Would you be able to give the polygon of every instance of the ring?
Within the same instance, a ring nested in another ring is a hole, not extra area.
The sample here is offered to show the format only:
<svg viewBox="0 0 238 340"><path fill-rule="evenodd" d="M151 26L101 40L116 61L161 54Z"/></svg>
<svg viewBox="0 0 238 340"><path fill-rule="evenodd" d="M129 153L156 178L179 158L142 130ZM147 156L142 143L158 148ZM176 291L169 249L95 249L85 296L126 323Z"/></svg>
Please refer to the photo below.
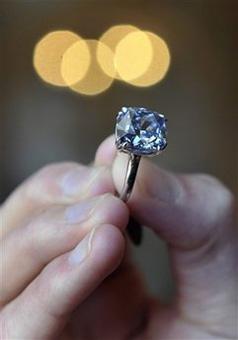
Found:
<svg viewBox="0 0 238 340"><path fill-rule="evenodd" d="M163 114L145 108L137 107L123 107L118 113L116 117L116 124L115 133L116 139L115 141L117 150L129 154L129 156L123 188L119 196L124 202L128 201L132 192L136 177L141 157L144 156L154 156L159 154L167 147L167 129L166 124L167 120Z"/></svg>

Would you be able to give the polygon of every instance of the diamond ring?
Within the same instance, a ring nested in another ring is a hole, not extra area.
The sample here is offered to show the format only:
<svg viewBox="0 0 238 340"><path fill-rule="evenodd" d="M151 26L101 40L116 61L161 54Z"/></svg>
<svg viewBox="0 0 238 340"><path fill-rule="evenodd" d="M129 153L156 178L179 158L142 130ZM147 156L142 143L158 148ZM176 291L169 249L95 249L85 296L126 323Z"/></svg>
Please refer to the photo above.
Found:
<svg viewBox="0 0 238 340"><path fill-rule="evenodd" d="M116 119L116 127L115 131L116 139L116 146L119 151L129 154L129 159L128 161L125 179L122 191L119 196L124 202L128 201L134 185L141 156L152 156L157 155L165 149L167 145L167 134L166 119L163 114L144 108L138 107L123 107L118 113Z"/></svg>

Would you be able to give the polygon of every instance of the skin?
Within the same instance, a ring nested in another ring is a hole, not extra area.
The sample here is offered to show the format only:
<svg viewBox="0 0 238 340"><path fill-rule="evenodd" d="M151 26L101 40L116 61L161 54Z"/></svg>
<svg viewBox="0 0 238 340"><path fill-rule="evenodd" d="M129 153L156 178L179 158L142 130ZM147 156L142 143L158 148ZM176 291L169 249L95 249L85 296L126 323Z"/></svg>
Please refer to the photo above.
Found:
<svg viewBox="0 0 238 340"><path fill-rule="evenodd" d="M217 180L207 175L193 175L173 174L158 168L146 160L141 162L134 190L127 206L114 196L115 190L121 191L126 160L123 155L116 156L112 136L102 143L97 152L94 164L88 167L73 163L54 164L44 168L30 178L15 190L2 206L0 211L2 224L1 231L1 287L0 304L1 339L60 339L147 340L181 340L238 339L237 323L238 313L237 289L238 279L237 258L238 248L237 225L237 205L231 192ZM147 292L143 279L130 259L128 243L124 232L129 218L129 210L140 223L150 228L167 242L177 290L174 300L169 306L164 306Z"/></svg>

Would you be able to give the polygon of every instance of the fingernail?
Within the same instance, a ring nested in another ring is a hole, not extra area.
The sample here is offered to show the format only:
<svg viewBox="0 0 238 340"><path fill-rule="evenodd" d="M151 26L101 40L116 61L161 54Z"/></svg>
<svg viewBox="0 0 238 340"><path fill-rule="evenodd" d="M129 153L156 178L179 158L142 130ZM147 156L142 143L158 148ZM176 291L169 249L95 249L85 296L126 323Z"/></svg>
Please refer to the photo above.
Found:
<svg viewBox="0 0 238 340"><path fill-rule="evenodd" d="M80 167L70 171L70 172L64 175L60 183L60 186L65 196L74 196L78 194L79 192L83 192L95 176L96 169L90 169L86 167Z"/></svg>
<svg viewBox="0 0 238 340"><path fill-rule="evenodd" d="M90 199L92 200L85 201L69 206L65 211L65 216L66 220L70 223L79 223L85 220L90 216L96 205L96 199Z"/></svg>
<svg viewBox="0 0 238 340"><path fill-rule="evenodd" d="M92 241L96 228L94 228L90 233L86 235L84 239L78 244L70 254L68 260L68 261L70 264L71 265L77 265L81 263L89 254L91 250L92 246Z"/></svg>

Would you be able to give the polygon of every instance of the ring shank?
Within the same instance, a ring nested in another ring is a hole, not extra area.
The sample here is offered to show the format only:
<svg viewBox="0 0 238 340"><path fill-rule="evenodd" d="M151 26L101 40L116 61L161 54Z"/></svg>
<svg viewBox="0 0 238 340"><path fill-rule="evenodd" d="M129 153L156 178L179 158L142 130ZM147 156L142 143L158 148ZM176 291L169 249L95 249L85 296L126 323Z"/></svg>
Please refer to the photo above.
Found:
<svg viewBox="0 0 238 340"><path fill-rule="evenodd" d="M131 153L130 155L129 153L129 158L127 166L125 178L122 191L120 195L120 198L125 202L127 202L133 189L140 161L141 157L142 156L135 155Z"/></svg>

